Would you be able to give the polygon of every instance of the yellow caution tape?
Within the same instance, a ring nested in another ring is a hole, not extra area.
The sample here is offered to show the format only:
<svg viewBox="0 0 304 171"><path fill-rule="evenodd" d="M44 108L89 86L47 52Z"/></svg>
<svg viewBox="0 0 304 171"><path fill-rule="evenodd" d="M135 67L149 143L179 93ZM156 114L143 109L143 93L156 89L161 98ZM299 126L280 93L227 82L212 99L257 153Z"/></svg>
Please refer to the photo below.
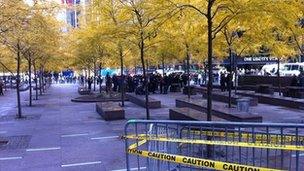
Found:
<svg viewBox="0 0 304 171"><path fill-rule="evenodd" d="M128 149L127 153L133 154L144 157L153 159L165 161L192 166L203 168L218 170L227 171L225 170L232 171L230 170L250 171L279 171L281 170L267 168L250 166L246 165L241 165L233 163L229 163L225 162L211 160L198 158L179 155L176 155L163 153L148 151L144 151L136 149Z"/></svg>
<svg viewBox="0 0 304 171"><path fill-rule="evenodd" d="M183 133L186 133L200 135L218 137L236 138L247 139L253 139L256 141L270 142L274 143L281 142L285 142L294 143L299 142L304 143L304 136L287 135L283 135L267 133L256 133L256 134L240 132L240 133L236 131L235 132L227 131L228 132L222 131L208 131L188 130L184 130Z"/></svg>
<svg viewBox="0 0 304 171"><path fill-rule="evenodd" d="M140 141L129 146L129 149L134 149L140 146L145 144L147 141L148 140L143 140L141 141Z"/></svg>
<svg viewBox="0 0 304 171"><path fill-rule="evenodd" d="M229 141L219 141L209 140L189 139L183 139L171 138L157 137L154 135L150 135L149 137L145 136L141 136L129 135L124 138L131 139L142 140L153 141L170 142L179 143L196 144L213 145L228 146L241 147L260 148L270 149L281 150L301 151L304 151L304 146L294 145L278 144L259 142L249 142Z"/></svg>

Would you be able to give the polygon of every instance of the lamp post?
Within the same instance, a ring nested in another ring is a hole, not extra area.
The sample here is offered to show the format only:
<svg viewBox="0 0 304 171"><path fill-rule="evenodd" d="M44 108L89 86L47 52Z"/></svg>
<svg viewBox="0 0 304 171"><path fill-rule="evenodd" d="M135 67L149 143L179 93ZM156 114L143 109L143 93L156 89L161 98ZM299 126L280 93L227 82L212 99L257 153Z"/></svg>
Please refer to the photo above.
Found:
<svg viewBox="0 0 304 171"><path fill-rule="evenodd" d="M232 84L231 86L232 78L232 48L230 44L229 46L229 61L230 65L228 77L228 81L227 85L229 92L229 98L228 107L231 108L232 106L231 92L231 88Z"/></svg>

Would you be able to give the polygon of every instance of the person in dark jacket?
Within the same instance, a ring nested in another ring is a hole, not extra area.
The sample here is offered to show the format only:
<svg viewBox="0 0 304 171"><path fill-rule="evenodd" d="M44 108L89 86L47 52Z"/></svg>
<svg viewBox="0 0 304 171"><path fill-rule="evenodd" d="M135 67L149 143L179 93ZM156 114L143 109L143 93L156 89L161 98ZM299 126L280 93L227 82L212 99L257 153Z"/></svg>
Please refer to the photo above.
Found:
<svg viewBox="0 0 304 171"><path fill-rule="evenodd" d="M91 77L89 77L88 80L88 89L91 90L91 86L93 81Z"/></svg>
<svg viewBox="0 0 304 171"><path fill-rule="evenodd" d="M163 84L164 82L164 87L163 94L167 94L168 92L168 90L170 82L169 77L165 74L164 73Z"/></svg>
<svg viewBox="0 0 304 171"><path fill-rule="evenodd" d="M232 87L232 75L230 72L226 77L225 81L226 79L226 84L227 90L230 90Z"/></svg>
<svg viewBox="0 0 304 171"><path fill-rule="evenodd" d="M112 79L108 73L106 76L106 91L107 93L111 92L112 86Z"/></svg>
<svg viewBox="0 0 304 171"><path fill-rule="evenodd" d="M298 86L299 85L298 82L299 82L297 76L295 75L293 75L293 77L291 81L291 86Z"/></svg>
<svg viewBox="0 0 304 171"><path fill-rule="evenodd" d="M222 92L226 91L226 85L225 87L226 80L225 73L221 73L220 76L220 87Z"/></svg>
<svg viewBox="0 0 304 171"><path fill-rule="evenodd" d="M304 73L303 69L300 70L299 79L299 86L304 87Z"/></svg>
<svg viewBox="0 0 304 171"><path fill-rule="evenodd" d="M4 84L2 80L0 80L0 95L2 95L3 97L4 93L3 92Z"/></svg>

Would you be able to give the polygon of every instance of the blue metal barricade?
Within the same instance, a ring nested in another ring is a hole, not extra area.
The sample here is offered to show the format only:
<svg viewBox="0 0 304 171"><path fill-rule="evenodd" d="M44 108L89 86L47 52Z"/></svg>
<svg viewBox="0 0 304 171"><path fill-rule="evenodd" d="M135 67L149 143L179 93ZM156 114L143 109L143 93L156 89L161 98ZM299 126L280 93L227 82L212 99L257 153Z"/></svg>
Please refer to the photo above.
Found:
<svg viewBox="0 0 304 171"><path fill-rule="evenodd" d="M157 121L131 120L126 124L125 129L126 161L128 170L138 170L161 171L166 170L170 171L199 170L220 170L243 171L292 170L300 171L304 169L304 124L294 124L251 123L213 122L179 121Z"/></svg>

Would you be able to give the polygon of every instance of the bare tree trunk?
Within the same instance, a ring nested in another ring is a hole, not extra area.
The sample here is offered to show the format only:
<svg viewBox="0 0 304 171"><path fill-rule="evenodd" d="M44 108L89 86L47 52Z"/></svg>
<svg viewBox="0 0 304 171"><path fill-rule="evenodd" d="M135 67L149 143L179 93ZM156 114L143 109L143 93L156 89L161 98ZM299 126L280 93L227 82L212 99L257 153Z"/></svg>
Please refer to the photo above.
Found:
<svg viewBox="0 0 304 171"><path fill-rule="evenodd" d="M6 85L6 80L5 75L6 77L5 72L5 67L3 65L3 80L4 86L3 87L5 91L7 90Z"/></svg>
<svg viewBox="0 0 304 171"><path fill-rule="evenodd" d="M101 68L101 62L99 65L99 92L101 95L102 89L102 83L101 80L102 82Z"/></svg>
<svg viewBox="0 0 304 171"><path fill-rule="evenodd" d="M279 57L277 63L278 67L277 74L278 84L279 92L279 96L281 96L281 86L280 73L280 59Z"/></svg>
<svg viewBox="0 0 304 171"><path fill-rule="evenodd" d="M34 73L35 79L34 77L35 81L35 96L36 96L35 100L38 100L38 82L37 71L36 66L34 61L33 63Z"/></svg>
<svg viewBox="0 0 304 171"><path fill-rule="evenodd" d="M39 76L39 94L42 95L42 72L41 74L42 71L40 67Z"/></svg>
<svg viewBox="0 0 304 171"><path fill-rule="evenodd" d="M149 104L149 100L148 83L146 72L146 68L144 58L144 51L145 45L144 41L143 32L141 32L141 36L140 49L140 56L143 69L144 86L145 92L145 97L146 113L146 119L149 120L150 118Z"/></svg>
<svg viewBox="0 0 304 171"><path fill-rule="evenodd" d="M32 106L32 84L31 73L32 75L31 67L32 63L31 65L31 57L29 54L28 65L29 80L29 106Z"/></svg>
<svg viewBox="0 0 304 171"><path fill-rule="evenodd" d="M212 100L213 82L213 78L212 67L213 47L213 40L212 29L213 25L212 16L212 4L210 1L212 0L209 0L208 3L207 21L208 23L208 76L207 95L207 121L211 121L212 119Z"/></svg>
<svg viewBox="0 0 304 171"><path fill-rule="evenodd" d="M121 67L121 106L124 107L125 89L125 84L124 81L125 83L124 71L123 73L124 68L123 57L123 50L121 45L120 43L119 48L120 61Z"/></svg>
<svg viewBox="0 0 304 171"><path fill-rule="evenodd" d="M228 85L227 85L229 93L228 107L231 108L232 106L231 93L232 89L231 85L232 75L232 54L231 45L229 45L229 57L230 63L229 61L230 66L229 73L230 71L228 79Z"/></svg>
<svg viewBox="0 0 304 171"><path fill-rule="evenodd" d="M42 77L41 81L42 79L42 92L45 93L46 87L46 83L45 76L44 72L45 74L44 67L42 67L41 71L42 69L42 72L41 79Z"/></svg>
<svg viewBox="0 0 304 171"><path fill-rule="evenodd" d="M163 54L162 56L162 73L163 71L162 75L164 78L165 71L164 58Z"/></svg>
<svg viewBox="0 0 304 171"><path fill-rule="evenodd" d="M85 76L84 80L83 85L86 89L87 86L86 81L88 77L87 74L87 70L85 68Z"/></svg>
<svg viewBox="0 0 304 171"><path fill-rule="evenodd" d="M96 91L96 60L94 60L94 75L93 84L94 84L93 87L94 85L93 90Z"/></svg>
<svg viewBox="0 0 304 171"><path fill-rule="evenodd" d="M186 57L187 55L186 59L187 57L186 61L187 59L187 86L188 84L187 91L188 99L192 98L191 97L191 96L190 92L191 94L190 89L190 56L188 50L187 51ZM187 47L188 49L188 46Z"/></svg>
<svg viewBox="0 0 304 171"><path fill-rule="evenodd" d="M235 88L234 86L235 92L235 96L237 94L238 80L238 63L237 62L238 56L237 53L234 59L234 69L235 79L234 77L235 86L234 84Z"/></svg>
<svg viewBox="0 0 304 171"><path fill-rule="evenodd" d="M17 106L18 110L17 114L17 118L20 118L18 119L22 118L21 102L20 93L20 66L21 62L20 49L21 51L20 46L18 41L17 46L17 71L16 82L17 98Z"/></svg>

